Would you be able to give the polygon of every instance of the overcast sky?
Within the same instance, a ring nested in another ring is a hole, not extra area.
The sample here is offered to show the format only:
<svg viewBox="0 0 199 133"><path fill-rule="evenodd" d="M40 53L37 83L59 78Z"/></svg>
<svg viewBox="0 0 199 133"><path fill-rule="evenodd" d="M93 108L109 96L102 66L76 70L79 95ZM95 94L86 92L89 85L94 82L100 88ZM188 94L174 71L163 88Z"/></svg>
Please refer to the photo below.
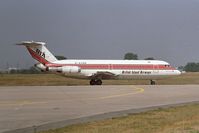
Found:
<svg viewBox="0 0 199 133"><path fill-rule="evenodd" d="M35 63L27 52L23 47L15 46L14 44L24 40L44 41L47 42L47 46L54 55L63 55L68 58L75 59L123 59L124 54L127 52L132 52L138 54L140 60L146 57L153 57L156 59L164 60L175 66L184 65L188 62L199 62L199 0L0 0L0 68L5 68L7 63L11 66L28 67Z"/></svg>

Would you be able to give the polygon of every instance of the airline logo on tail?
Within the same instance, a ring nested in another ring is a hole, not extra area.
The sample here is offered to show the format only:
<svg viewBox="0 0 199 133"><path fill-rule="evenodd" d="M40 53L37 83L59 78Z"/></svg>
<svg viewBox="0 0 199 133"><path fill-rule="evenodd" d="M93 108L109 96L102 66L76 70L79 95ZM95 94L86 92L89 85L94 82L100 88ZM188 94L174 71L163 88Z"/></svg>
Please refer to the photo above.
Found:
<svg viewBox="0 0 199 133"><path fill-rule="evenodd" d="M36 49L36 53L42 57L45 58L45 52L42 52L38 49Z"/></svg>
<svg viewBox="0 0 199 133"><path fill-rule="evenodd" d="M24 41L16 45L21 45L26 46L26 47L33 58L41 63L45 65L46 64L53 63L51 62L57 61L56 57L47 49L44 42L40 42L28 41Z"/></svg>

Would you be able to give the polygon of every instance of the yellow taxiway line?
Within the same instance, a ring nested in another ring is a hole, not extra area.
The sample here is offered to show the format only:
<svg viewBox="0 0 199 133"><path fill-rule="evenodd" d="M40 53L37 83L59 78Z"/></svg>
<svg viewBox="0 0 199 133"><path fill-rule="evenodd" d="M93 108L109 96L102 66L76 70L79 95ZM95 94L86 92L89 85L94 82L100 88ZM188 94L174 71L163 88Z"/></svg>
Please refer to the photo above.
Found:
<svg viewBox="0 0 199 133"><path fill-rule="evenodd" d="M105 99L114 98L126 96L130 95L134 95L139 93L143 93L144 91L144 89L140 87L132 86L132 85L129 87L133 88L133 89L135 92L126 93L114 95L106 96L97 98L100 99Z"/></svg>

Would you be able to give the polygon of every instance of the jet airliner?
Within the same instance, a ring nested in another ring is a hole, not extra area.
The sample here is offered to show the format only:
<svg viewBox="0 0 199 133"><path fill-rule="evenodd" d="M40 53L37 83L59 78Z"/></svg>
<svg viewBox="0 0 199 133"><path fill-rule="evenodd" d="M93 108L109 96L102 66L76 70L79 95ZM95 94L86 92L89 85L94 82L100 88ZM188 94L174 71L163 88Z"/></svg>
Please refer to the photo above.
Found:
<svg viewBox="0 0 199 133"><path fill-rule="evenodd" d="M102 85L102 79L145 79L150 80L150 84L153 85L155 84L155 80L176 75L180 75L182 73L178 70L177 70L168 63L164 61L158 60L78 60L74 59L58 60L56 58L46 47L46 43L42 42L26 41L24 41L16 45L22 45L26 47L32 57L38 62L38 63L34 65L42 71L46 71L60 73L70 76L71 75L79 77L82 77L90 79L90 85Z"/></svg>

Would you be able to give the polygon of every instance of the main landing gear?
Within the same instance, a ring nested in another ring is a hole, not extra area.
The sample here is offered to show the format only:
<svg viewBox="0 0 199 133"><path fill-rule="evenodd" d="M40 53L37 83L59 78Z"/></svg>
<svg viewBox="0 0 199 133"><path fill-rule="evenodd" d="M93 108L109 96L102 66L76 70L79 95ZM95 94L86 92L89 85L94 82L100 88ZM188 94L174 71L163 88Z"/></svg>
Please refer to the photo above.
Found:
<svg viewBox="0 0 199 133"><path fill-rule="evenodd" d="M102 80L100 79L91 79L90 81L90 85L102 85ZM153 85L157 84L156 83L154 80L150 80L150 84Z"/></svg>
<svg viewBox="0 0 199 133"><path fill-rule="evenodd" d="M91 79L90 81L90 85L102 85L102 80L100 79Z"/></svg>
<svg viewBox="0 0 199 133"><path fill-rule="evenodd" d="M157 84L156 83L154 80L150 80L150 84L153 85Z"/></svg>

